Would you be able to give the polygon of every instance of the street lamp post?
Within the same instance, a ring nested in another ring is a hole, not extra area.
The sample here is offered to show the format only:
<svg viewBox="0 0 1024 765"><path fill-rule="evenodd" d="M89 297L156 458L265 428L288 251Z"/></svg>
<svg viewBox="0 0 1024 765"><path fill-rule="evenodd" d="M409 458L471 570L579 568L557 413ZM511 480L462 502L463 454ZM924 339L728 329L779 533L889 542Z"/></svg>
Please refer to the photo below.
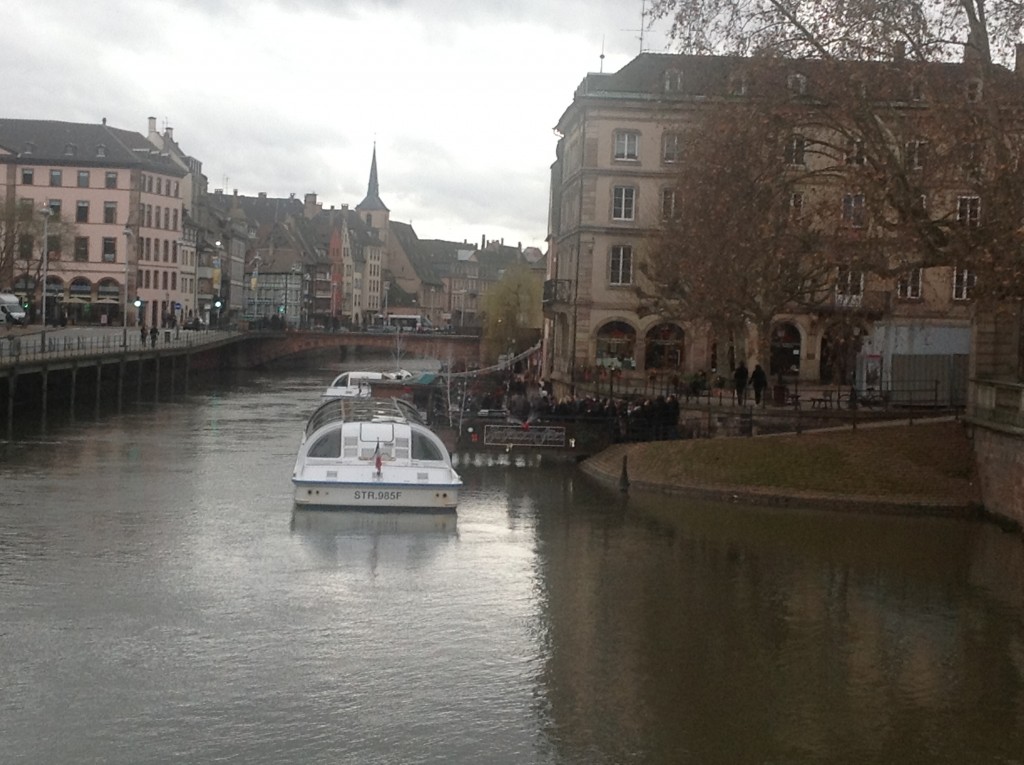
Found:
<svg viewBox="0 0 1024 765"><path fill-rule="evenodd" d="M127 327L128 305L129 279L129 257L130 243L132 235L132 231L127 225L123 232L125 237L124 270L123 318L122 316L123 332L122 347L127 348L128 344Z"/></svg>
<svg viewBox="0 0 1024 765"><path fill-rule="evenodd" d="M47 293L49 239L48 238L48 222L52 212L51 207L45 206L39 211L43 216L43 225L42 280L42 288L41 292L42 302L41 309L42 329L40 337L40 350L46 351Z"/></svg>

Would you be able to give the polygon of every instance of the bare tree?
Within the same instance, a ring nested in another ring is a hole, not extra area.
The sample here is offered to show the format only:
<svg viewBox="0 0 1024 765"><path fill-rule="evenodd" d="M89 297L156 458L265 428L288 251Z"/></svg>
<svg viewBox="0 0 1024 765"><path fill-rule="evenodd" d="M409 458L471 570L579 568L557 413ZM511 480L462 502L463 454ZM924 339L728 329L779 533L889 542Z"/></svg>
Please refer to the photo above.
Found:
<svg viewBox="0 0 1024 765"><path fill-rule="evenodd" d="M766 359L771 322L782 312L816 307L835 280L837 252L827 247L831 239L822 227L822 203L806 190L818 179L791 163L791 125L787 114L758 105L737 104L721 107L687 130L686 168L677 175L677 186L664 201L666 221L662 234L642 264L641 299L651 311L688 322L706 322L715 337L742 337L748 324L757 328L761 341L760 358Z"/></svg>
<svg viewBox="0 0 1024 765"><path fill-rule="evenodd" d="M673 18L673 33L684 52L745 54L750 76L767 92L803 69L813 74L814 86L793 99L793 127L808 136L808 147L819 159L815 173L830 176L832 187L855 188L863 207L855 236L838 226L835 246L856 254L865 270L890 276L932 266L965 266L977 280L976 298L1020 292L1022 237L1019 205L1024 187L1021 164L1024 89L1018 78L994 61L1004 59L1024 19L1024 5L1018 2L873 0L825 0L811 4L786 0L656 0L653 14ZM963 57L962 64L939 63Z"/></svg>

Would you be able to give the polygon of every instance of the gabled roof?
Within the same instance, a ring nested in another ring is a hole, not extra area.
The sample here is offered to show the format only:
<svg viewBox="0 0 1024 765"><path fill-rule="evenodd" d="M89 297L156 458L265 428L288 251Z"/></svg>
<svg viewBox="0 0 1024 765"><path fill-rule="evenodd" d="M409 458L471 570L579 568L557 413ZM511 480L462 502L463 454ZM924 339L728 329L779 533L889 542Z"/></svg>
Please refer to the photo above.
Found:
<svg viewBox="0 0 1024 765"><path fill-rule="evenodd" d="M166 152L162 152L140 134L111 127L107 125L56 121L2 118L0 122L0 162L16 161L22 164L33 164L121 167L136 168L182 178L186 173Z"/></svg>

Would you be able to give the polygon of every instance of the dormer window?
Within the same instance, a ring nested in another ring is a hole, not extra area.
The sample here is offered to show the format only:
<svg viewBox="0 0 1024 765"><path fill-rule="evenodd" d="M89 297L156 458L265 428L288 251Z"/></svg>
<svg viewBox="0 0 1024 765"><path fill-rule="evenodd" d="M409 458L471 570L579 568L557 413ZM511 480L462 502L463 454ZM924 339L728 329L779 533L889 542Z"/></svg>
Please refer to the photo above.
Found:
<svg viewBox="0 0 1024 765"><path fill-rule="evenodd" d="M978 79L971 79L966 81L965 86L965 92L966 100L970 103L976 103L981 101L982 95L982 82Z"/></svg>
<svg viewBox="0 0 1024 765"><path fill-rule="evenodd" d="M75 156L77 152L77 147L73 143L69 143L65 145L64 154L66 156Z"/></svg>
<svg viewBox="0 0 1024 765"><path fill-rule="evenodd" d="M102 158L106 156L106 146L102 144L96 146L96 157Z"/></svg>
<svg viewBox="0 0 1024 765"><path fill-rule="evenodd" d="M36 148L34 142L26 142L22 155L29 156L33 154Z"/></svg>
<svg viewBox="0 0 1024 765"><path fill-rule="evenodd" d="M664 72L664 92L681 92L683 84L683 76L681 72L677 70L671 69Z"/></svg>
<svg viewBox="0 0 1024 765"><path fill-rule="evenodd" d="M748 83L746 75L742 74L735 74L730 77L729 86L729 93L733 96L743 96L747 95L748 89Z"/></svg>
<svg viewBox="0 0 1024 765"><path fill-rule="evenodd" d="M913 101L920 101L924 100L924 88L921 80L915 80L911 82L910 89L910 99Z"/></svg>
<svg viewBox="0 0 1024 765"><path fill-rule="evenodd" d="M791 94L795 96L801 96L806 95L807 89L807 82L806 75L795 73L789 75L787 78L787 86Z"/></svg>
<svg viewBox="0 0 1024 765"><path fill-rule="evenodd" d="M861 140L851 140L848 145L846 157L846 164L851 165L864 165L866 161L864 142Z"/></svg>

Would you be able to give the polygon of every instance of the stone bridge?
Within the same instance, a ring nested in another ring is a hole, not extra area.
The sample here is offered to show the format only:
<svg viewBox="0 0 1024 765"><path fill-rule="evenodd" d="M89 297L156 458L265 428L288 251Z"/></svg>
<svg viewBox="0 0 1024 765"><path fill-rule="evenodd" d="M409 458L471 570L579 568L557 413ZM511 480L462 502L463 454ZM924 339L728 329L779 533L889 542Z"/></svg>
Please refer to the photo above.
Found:
<svg viewBox="0 0 1024 765"><path fill-rule="evenodd" d="M324 350L347 348L373 349L410 358L429 358L452 364L452 369L479 366L481 338L476 336L433 333L361 333L351 332L301 331L255 331L239 336L230 348L233 355L232 366L244 368L260 367L282 361L292 357Z"/></svg>

